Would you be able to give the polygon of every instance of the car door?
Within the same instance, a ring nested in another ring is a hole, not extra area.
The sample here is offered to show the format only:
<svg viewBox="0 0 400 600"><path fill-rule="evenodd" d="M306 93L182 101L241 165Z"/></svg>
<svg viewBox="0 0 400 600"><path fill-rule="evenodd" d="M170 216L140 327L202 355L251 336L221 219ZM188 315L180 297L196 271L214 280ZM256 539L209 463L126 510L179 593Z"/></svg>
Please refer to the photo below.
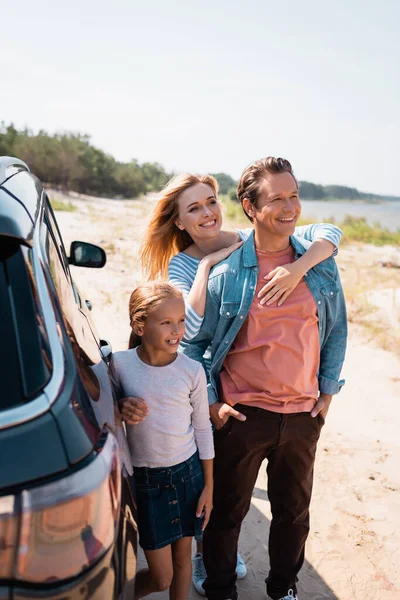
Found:
<svg viewBox="0 0 400 600"><path fill-rule="evenodd" d="M136 515L136 507L127 475L132 472L131 460L124 429L118 407L114 399L107 363L102 354L101 343L86 307L72 278L68 261L61 235L49 202L46 195L44 204L42 244L45 248L51 278L56 289L68 334L74 353L81 380L89 396L92 409L100 428L107 426L111 429L118 440L123 477L122 482L121 507L121 519L118 542L116 550L118 556L116 568L121 587L127 578L132 579L136 571L137 534Z"/></svg>

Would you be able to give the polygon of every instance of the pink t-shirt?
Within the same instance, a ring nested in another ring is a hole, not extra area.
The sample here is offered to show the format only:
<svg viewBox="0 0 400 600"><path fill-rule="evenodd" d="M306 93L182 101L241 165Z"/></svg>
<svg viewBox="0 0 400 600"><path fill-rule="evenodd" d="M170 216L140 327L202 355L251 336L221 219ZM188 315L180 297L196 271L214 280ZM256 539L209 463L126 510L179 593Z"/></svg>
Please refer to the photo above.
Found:
<svg viewBox="0 0 400 600"><path fill-rule="evenodd" d="M278 413L294 413L311 411L318 397L318 382L317 377L320 353L317 308L314 300L303 279L281 306L277 306L276 302L270 306L260 304L257 295L266 282L263 278L268 272L281 265L294 261L294 252L292 246L284 250L277 252L256 251L260 269L255 295L248 315L225 359L220 376L223 400L231 406L239 403L262 408Z"/></svg>

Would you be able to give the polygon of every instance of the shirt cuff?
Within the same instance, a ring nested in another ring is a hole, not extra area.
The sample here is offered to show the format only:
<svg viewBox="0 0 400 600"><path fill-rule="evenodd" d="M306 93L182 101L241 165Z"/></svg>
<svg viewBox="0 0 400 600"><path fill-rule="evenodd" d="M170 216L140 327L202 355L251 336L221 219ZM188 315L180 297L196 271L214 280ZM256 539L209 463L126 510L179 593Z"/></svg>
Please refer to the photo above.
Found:
<svg viewBox="0 0 400 600"><path fill-rule="evenodd" d="M345 383L344 379L337 381L328 378L321 375L318 378L319 385L319 389L320 393L330 395L334 395L338 394Z"/></svg>
<svg viewBox="0 0 400 600"><path fill-rule="evenodd" d="M214 450L202 451L201 452L199 448L199 456L200 460L210 460L215 458L215 454Z"/></svg>
<svg viewBox="0 0 400 600"><path fill-rule="evenodd" d="M218 399L215 394L214 390L211 385L212 384L208 384L207 386L208 400L208 404L211 405L217 402L218 400Z"/></svg>

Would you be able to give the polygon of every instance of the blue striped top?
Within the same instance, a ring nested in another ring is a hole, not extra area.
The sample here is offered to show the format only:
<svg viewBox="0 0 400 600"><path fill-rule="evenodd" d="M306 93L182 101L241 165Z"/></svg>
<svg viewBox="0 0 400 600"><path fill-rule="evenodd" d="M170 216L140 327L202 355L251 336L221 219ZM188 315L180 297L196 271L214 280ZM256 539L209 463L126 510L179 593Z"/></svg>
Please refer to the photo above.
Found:
<svg viewBox="0 0 400 600"><path fill-rule="evenodd" d="M200 261L200 259L192 257L184 252L180 252L172 258L168 266L168 278L169 282L181 290L185 298L186 312L186 328L184 340L188 341L195 337L199 331L203 321L203 316L200 316L190 305L186 299L194 282ZM296 237L305 239L312 242L318 239L324 239L333 243L335 247L334 256L337 252L343 232L337 227L331 224L323 223L296 227L295 233ZM252 228L236 231L242 240L246 240L252 231Z"/></svg>

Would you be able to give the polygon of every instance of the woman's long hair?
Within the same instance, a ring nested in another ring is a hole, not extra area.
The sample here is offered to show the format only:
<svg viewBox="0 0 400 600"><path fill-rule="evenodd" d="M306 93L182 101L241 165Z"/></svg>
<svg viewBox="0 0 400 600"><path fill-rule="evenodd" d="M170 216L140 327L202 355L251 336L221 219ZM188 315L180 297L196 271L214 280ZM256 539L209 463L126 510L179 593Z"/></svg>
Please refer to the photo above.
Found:
<svg viewBox="0 0 400 600"><path fill-rule="evenodd" d="M129 340L129 350L141 344L141 337L134 331L135 325L143 326L149 314L153 310L165 299L183 298L181 291L176 288L172 285L163 281L150 281L139 286L131 293L129 304L129 316L131 329L132 329Z"/></svg>
<svg viewBox="0 0 400 600"><path fill-rule="evenodd" d="M140 251L140 259L143 271L150 280L160 277L166 278L169 261L174 255L190 246L194 242L186 230L180 230L175 223L179 214L178 199L180 194L195 184L202 183L209 185L213 190L217 198L218 191L218 182L212 175L180 174L173 177L164 188L155 208L149 225L146 231Z"/></svg>

